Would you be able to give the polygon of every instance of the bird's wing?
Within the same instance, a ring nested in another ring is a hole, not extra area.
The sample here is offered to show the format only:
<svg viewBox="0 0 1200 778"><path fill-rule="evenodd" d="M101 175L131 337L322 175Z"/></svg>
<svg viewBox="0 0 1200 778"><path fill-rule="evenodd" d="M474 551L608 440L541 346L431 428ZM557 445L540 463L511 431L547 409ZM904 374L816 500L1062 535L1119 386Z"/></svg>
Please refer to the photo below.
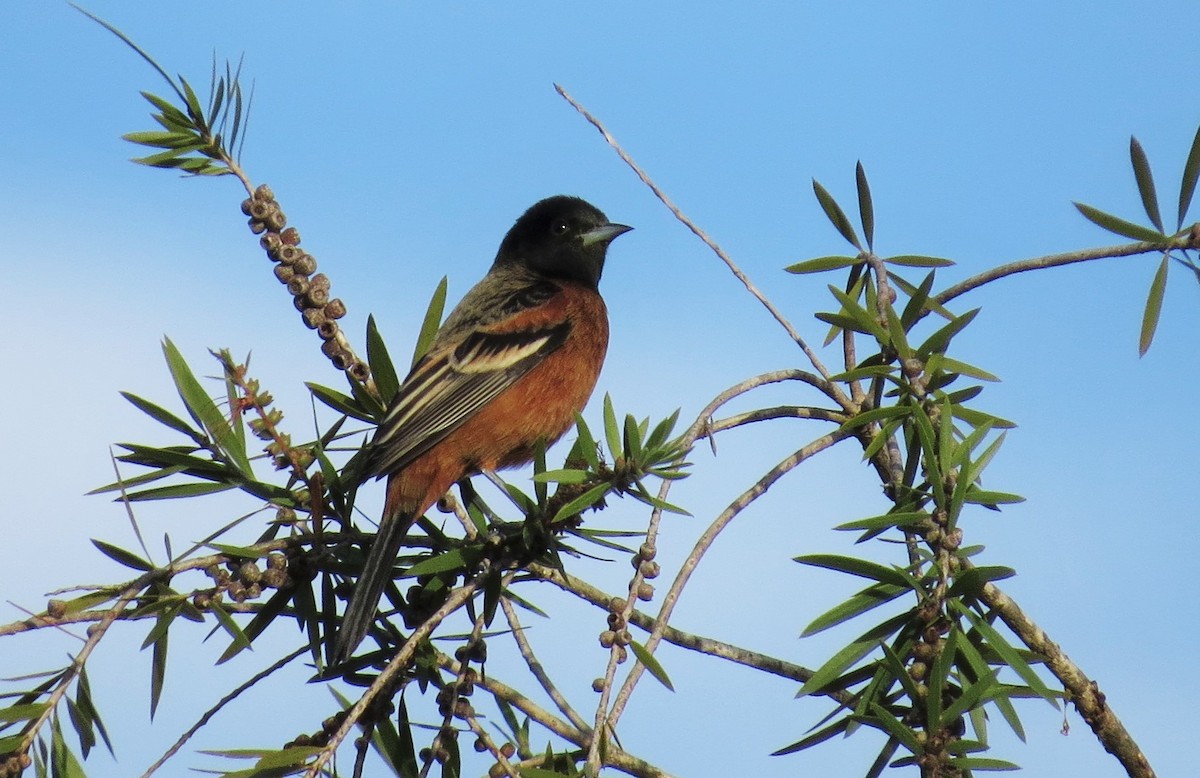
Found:
<svg viewBox="0 0 1200 778"><path fill-rule="evenodd" d="M527 289L509 296L502 307L507 315L502 320L481 323L443 345L438 337L432 350L416 365L400 387L371 444L364 477L379 477L400 470L438 443L563 344L572 328L569 321L547 323L544 316L528 315L535 308L551 301L552 295L543 288L530 295Z"/></svg>

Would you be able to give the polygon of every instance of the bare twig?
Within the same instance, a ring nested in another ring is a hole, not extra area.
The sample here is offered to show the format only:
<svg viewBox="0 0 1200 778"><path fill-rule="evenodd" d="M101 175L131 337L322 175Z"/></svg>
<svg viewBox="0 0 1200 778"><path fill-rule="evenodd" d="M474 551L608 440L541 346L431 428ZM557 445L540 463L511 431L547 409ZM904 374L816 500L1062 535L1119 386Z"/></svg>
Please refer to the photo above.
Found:
<svg viewBox="0 0 1200 778"><path fill-rule="evenodd" d="M663 640L677 646L733 662L756 670L803 683L812 677L813 671L805 667L755 651L714 639L690 633L669 625L658 626L658 622L654 617L637 610L633 610L628 621L649 633L658 628ZM611 595L579 578L547 566L534 564L529 567L530 571L570 593L602 609L607 609ZM852 703L852 694L838 690L830 690L816 693L846 704Z"/></svg>
<svg viewBox="0 0 1200 778"><path fill-rule="evenodd" d="M551 679L538 659L525 635L518 615L509 598L502 597L500 603L511 630L512 636L530 671L556 706L578 730L585 732L588 728L587 724L561 693Z"/></svg>
<svg viewBox="0 0 1200 778"><path fill-rule="evenodd" d="M944 290L932 298L942 304L997 279L1028 271L1049 268L1098 259L1113 258L1196 247L1190 233L1162 242L1140 242L1116 246L1089 249L1016 261L992 268L969 278Z"/></svg>
<svg viewBox="0 0 1200 778"><path fill-rule="evenodd" d="M703 557L721 532L746 508L765 493L781 477L814 455L853 435L851 430L837 430L814 440L781 461L733 501L709 526L697 541L692 550L684 561L664 598L651 633L645 644L646 650L652 652L662 639L662 631L669 619L687 582ZM615 727L644 669L640 663L631 670L614 702L607 721L609 726Z"/></svg>
<svg viewBox="0 0 1200 778"><path fill-rule="evenodd" d="M195 724L182 734L176 742L154 763L142 774L141 778L148 778L161 767L185 745L190 738L210 721L222 708L259 682L310 650L307 644L285 656L236 687L205 712Z"/></svg>
<svg viewBox="0 0 1200 778"><path fill-rule="evenodd" d="M555 84L556 91L578 112L599 131L606 141L639 178L671 212L683 224L713 251L744 286L768 311L790 337L802 350L813 366L828 383L830 375L815 352L769 299L760 291L740 268L711 238L680 210L618 143L601 122L572 97L562 86ZM850 402L836 385L829 383L829 389L841 398L839 404Z"/></svg>
<svg viewBox="0 0 1200 778"><path fill-rule="evenodd" d="M1152 778L1156 775L1146 756L1115 713L1108 705L1097 683L1089 678L1038 625L1028 618L1015 601L993 584L988 582L983 589L982 600L997 612L1006 625L1033 651L1044 658L1046 666L1063 684L1069 699L1106 749L1121 763L1131 778Z"/></svg>
<svg viewBox="0 0 1200 778"><path fill-rule="evenodd" d="M719 432L754 423L784 418L808 419L832 422L840 425L846 421L845 414L825 409L803 406L778 406L769 408L758 409L711 422L701 433L698 438L702 439Z"/></svg>
<svg viewBox="0 0 1200 778"><path fill-rule="evenodd" d="M559 737L581 748L586 748L591 738L591 732L578 730L534 702L515 689L498 680L495 676L490 674L476 682L493 696L508 703L531 719ZM606 746L604 764L638 778L672 778L671 774L642 759L625 752L614 743L610 742ZM458 662L442 652L437 652L437 661L440 666L452 672L458 672L460 666Z"/></svg>
<svg viewBox="0 0 1200 778"><path fill-rule="evenodd" d="M389 687L399 674L407 668L421 644L445 618L464 605L482 583L488 573L484 571L465 584L451 591L445 603L415 629L385 668L376 678L356 703L350 708L341 725L330 737L328 741L304 773L305 778L319 778L325 766L352 729L363 716L381 690Z"/></svg>

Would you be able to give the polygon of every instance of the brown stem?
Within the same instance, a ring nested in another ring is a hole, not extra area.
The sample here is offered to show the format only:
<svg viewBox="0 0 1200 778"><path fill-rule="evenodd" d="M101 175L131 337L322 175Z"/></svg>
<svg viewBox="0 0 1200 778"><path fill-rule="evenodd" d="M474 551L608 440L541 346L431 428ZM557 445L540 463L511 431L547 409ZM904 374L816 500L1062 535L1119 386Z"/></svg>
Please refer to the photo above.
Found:
<svg viewBox="0 0 1200 778"><path fill-rule="evenodd" d="M1071 702L1108 752L1120 762L1131 778L1152 778L1156 775L1147 758L1115 713L1107 704L1105 696L1096 682L1090 679L1062 650L1049 636L1024 613L1015 601L993 584L989 583L983 589L982 600L997 612L1006 625L1032 650L1044 658L1047 668L1062 682Z"/></svg>
<svg viewBox="0 0 1200 778"><path fill-rule="evenodd" d="M942 291L933 298L936 302L943 304L965 293L998 279L1023 272L1061 266L1080 262L1189 248L1195 248L1191 234L1160 242L1139 242L1131 244L1083 250L1016 261L995 267L971 277Z"/></svg>

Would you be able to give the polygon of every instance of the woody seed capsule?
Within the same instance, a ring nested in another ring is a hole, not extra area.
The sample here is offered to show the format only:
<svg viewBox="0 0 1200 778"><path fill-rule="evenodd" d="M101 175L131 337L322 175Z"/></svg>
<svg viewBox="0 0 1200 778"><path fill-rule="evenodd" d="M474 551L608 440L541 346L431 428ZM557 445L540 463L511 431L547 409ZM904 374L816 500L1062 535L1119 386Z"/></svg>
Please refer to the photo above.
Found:
<svg viewBox="0 0 1200 778"><path fill-rule="evenodd" d="M327 303L324 308L324 314L329 319L337 319L341 318L345 315L347 310L345 304L338 298L334 298Z"/></svg>

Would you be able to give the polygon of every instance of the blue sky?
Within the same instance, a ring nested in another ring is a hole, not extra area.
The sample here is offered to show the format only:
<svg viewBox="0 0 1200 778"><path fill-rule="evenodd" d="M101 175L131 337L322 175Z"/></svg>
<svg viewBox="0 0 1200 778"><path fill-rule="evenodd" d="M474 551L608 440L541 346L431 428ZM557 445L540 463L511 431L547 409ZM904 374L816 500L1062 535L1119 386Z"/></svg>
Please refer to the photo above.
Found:
<svg viewBox="0 0 1200 778"><path fill-rule="evenodd" d="M1171 37L1195 8L1188 2L834 3L357 4L336 10L279 3L210 2L201 9L94 1L86 6L123 29L169 69L205 86L211 56L240 57L257 88L244 162L255 182L268 182L351 311L345 325L357 340L373 312L396 352L407 352L432 287L446 274L454 300L484 272L505 229L535 199L561 192L582 195L636 231L614 244L603 285L614 332L599 391L637 415L694 414L715 393L749 375L801 364L801 355L704 246L674 220L551 86L557 81L595 113L678 204L727 250L812 342L825 334L811 312L829 308L823 279L787 276L785 264L846 250L810 193L814 176L849 206L856 160L864 161L875 195L878 251L953 257L947 283L1009 260L1123 241L1085 222L1069 203L1077 199L1136 220L1141 211L1126 152L1130 133L1146 146L1168 215L1196 124L1194 50ZM139 90L165 87L131 51L64 4L16 0L0 7L0 258L9 334L0 349L8 396L0 408L6 558L0 570L0 622L41 606L50 587L115 580L124 573L92 550L89 537L133 544L124 509L83 493L113 478L107 447L115 441L174 443L116 394L126 389L177 408L158 344L168 334L203 373L207 347L254 353L252 367L302 434L310 415L302 380L340 381L299 323L243 223L234 179L190 181L130 164L121 133L151 128ZM989 486L1026 495L1029 502L966 522L967 542L986 544L985 561L1019 570L1004 587L1098 683L1161 775L1182 775L1194 761L1196 605L1190 596L1196 539L1191 392L1200 377L1195 351L1200 293L1192 277L1173 271L1157 340L1145 359L1135 353L1140 312L1157 258L1134 256L1004 280L961 303L984 311L958 343L959 355L1003 377L979 404L1019 423L987 475ZM797 554L850 549L831 525L873 513L883 502L853 450L830 452L785 479L720 538L679 607L676 625L815 666L849 633L798 641L799 630L855 583L789 562ZM660 654L679 692L644 682L625 722L624 745L678 775L858 775L879 744L864 734L797 757L769 758L825 713L824 703L792 699L795 687L668 648ZM198 630L174 641L166 695L153 726L147 727L148 656L134 656L143 628L112 634L94 658L93 687L115 737L120 763L94 754L89 775L140 773L220 692L271 662L271 648L293 645L285 628L264 651L212 670L223 645ZM668 521L660 544L664 569L681 560L704 525L761 472L820 432L789 422L723 436L718 459L698 450L696 476L672 494L696 516ZM1028 775L1123 775L1079 720L1025 704L1026 746L993 729L998 755L1026 765ZM297 671L273 686L269 715L239 702L196 747L270 746L315 728L331 703ZM536 593L557 616L529 633L582 709L594 705L588 685L604 659L594 639L603 619L551 594ZM148 505L137 514L148 537L170 533L178 549L248 506L216 497L202 505ZM43 670L73 648L71 637L48 633L0 642L0 676ZM614 589L623 585L627 565L580 564L581 575ZM645 523L636 505L618 504L604 522L634 528ZM806 400L783 389L763 393L763 405ZM214 764L189 754L176 767Z"/></svg>

